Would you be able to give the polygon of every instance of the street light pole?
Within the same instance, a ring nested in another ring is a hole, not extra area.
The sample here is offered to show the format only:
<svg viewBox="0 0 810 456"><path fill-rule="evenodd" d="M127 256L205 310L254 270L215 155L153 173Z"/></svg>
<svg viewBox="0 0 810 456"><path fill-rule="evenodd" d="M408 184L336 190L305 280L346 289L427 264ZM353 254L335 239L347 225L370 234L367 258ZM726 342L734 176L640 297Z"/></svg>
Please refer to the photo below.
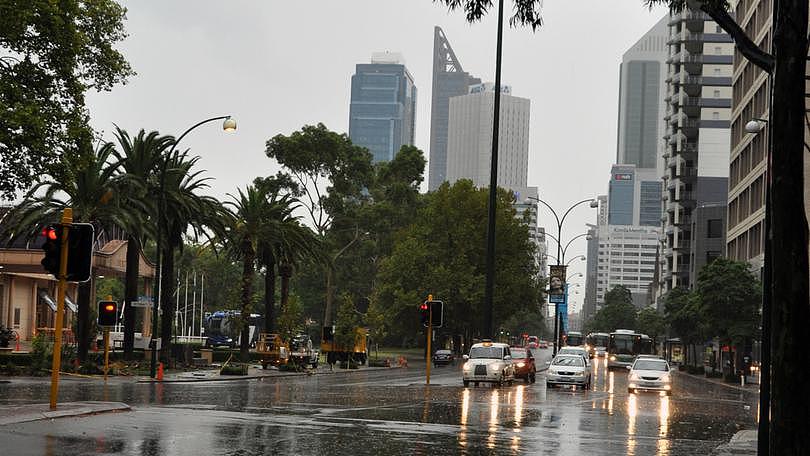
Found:
<svg viewBox="0 0 810 456"><path fill-rule="evenodd" d="M168 164L177 145L189 132L206 123L218 120L224 120L223 125L223 129L228 132L236 130L236 121L230 116L218 116L201 121L189 128L178 137L174 142L167 155L163 157L159 179L159 201L157 206L156 223L157 221L156 240L156 263L153 288L152 327L150 371L150 377L155 378L157 366L157 334L158 308L160 304L160 299L162 275L162 236L163 218L166 200L165 197L165 178ZM166 341L161 341L163 345Z"/></svg>
<svg viewBox="0 0 810 456"><path fill-rule="evenodd" d="M490 339L494 339L493 316L493 303L495 248L495 240L497 193L498 154L499 136L499 125L501 82L502 43L503 27L503 0L499 0L496 51L496 61L493 130L491 160L489 193L486 268L484 323L484 332Z"/></svg>

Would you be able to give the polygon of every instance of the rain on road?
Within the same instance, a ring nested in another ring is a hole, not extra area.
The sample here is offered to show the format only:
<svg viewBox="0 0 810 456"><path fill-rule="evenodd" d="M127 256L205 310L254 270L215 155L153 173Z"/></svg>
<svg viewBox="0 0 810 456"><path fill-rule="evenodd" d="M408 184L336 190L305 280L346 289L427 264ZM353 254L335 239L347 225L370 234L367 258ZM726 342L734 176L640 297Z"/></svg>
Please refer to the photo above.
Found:
<svg viewBox="0 0 810 456"><path fill-rule="evenodd" d="M593 362L594 386L590 392L565 388L546 389L544 375L538 375L536 384L528 385L518 380L514 385L496 388L486 386L463 388L459 366L434 369L430 387L424 386L424 366L401 369L357 371L242 381L156 384L115 381L106 386L96 381L64 379L61 384L60 401L97 400L126 402L134 408L129 412L6 425L0 432L4 455L72 455L95 454L138 455L174 455L348 454L361 455L429 454L648 455L705 455L741 428L755 428L756 397L685 376L676 376L672 398L653 394L627 395L626 371L607 371L604 359ZM0 405L48 401L48 380L15 379L0 385Z"/></svg>

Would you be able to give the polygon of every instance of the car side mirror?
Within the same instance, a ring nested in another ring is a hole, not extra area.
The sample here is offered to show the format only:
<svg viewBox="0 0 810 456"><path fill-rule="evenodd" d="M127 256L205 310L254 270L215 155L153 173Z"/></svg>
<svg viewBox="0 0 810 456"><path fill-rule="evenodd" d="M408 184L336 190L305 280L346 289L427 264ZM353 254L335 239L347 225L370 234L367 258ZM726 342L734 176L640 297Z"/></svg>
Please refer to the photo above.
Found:
<svg viewBox="0 0 810 456"><path fill-rule="evenodd" d="M469 356L465 354L465 355L462 356L463 360L467 361L468 359L469 361Z"/></svg>
<svg viewBox="0 0 810 456"><path fill-rule="evenodd" d="M513 358L509 355L506 355L502 358L506 361L508 361L512 359Z"/></svg>
<svg viewBox="0 0 810 456"><path fill-rule="evenodd" d="M627 371L628 370L631 370L632 368L632 366L626 366Z"/></svg>

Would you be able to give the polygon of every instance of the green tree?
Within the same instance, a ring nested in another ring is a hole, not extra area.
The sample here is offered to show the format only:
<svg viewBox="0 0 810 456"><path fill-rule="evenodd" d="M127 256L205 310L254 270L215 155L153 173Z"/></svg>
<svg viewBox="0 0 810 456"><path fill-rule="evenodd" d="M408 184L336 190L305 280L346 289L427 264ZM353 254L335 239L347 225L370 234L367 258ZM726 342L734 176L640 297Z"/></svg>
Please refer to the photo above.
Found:
<svg viewBox="0 0 810 456"><path fill-rule="evenodd" d="M82 158L92 146L93 135L89 125L84 95L89 89L109 91L115 84L125 82L133 73L125 59L113 46L126 36L123 24L126 10L112 0L66 0L57 2L40 0L13 0L0 3L0 176L0 198L12 199L19 191L30 187L40 175L46 174L63 181L70 172L70 163Z"/></svg>
<svg viewBox="0 0 810 456"><path fill-rule="evenodd" d="M321 250L324 254L325 290L324 327L331 324L334 294L335 261L359 238L359 228L355 227L354 234L346 244L338 245L327 242L327 233L335 221L346 214L350 208L366 197L362 191L370 186L372 175L371 154L364 148L353 145L347 135L330 131L322 123L314 126L308 125L288 136L277 135L266 142L266 155L278 161L286 169L278 177L296 184L293 189L295 195L301 198L303 206L316 233L324 243Z"/></svg>
<svg viewBox="0 0 810 456"><path fill-rule="evenodd" d="M354 346L355 340L357 333L357 329L362 323L360 313L357 312L352 296L347 293L343 293L340 298L341 303L337 312L337 317L335 321L335 327L334 338L336 346L341 346L350 347Z"/></svg>
<svg viewBox="0 0 810 456"><path fill-rule="evenodd" d="M602 308L596 313L591 324L595 330L606 332L611 332L617 329L634 329L637 323L636 318L636 309L633 303L631 293L629 289L621 285L614 285L605 295L605 302Z"/></svg>
<svg viewBox="0 0 810 456"><path fill-rule="evenodd" d="M700 308L700 315L706 326L707 334L718 337L722 345L736 345L759 336L759 328L761 319L760 308L762 293L761 283L749 270L749 263L719 258L700 270L694 292Z"/></svg>
<svg viewBox="0 0 810 456"><path fill-rule="evenodd" d="M688 8L699 9L729 33L741 55L770 76L769 142L774 159L769 161L768 229L766 233L770 240L766 253L771 260L770 287L764 291L770 303L772 336L771 359L771 397L769 445L771 454L801 454L810 444L810 434L801 432L802 426L810 417L810 398L795 379L810 377L810 364L806 363L805 322L810 321L810 307L807 303L810 292L810 278L807 249L810 235L804 209L804 170L805 150L810 148L805 142L805 131L810 122L806 112L806 61L808 53L808 2L803 0L767 2L763 5L773 5L773 25L769 40L762 41L771 44L771 49L762 49L735 20L729 10L732 4L749 9L753 3L722 0L642 0L646 6L667 5L674 14ZM510 24L528 25L535 29L543 23L540 13L542 0L513 0L514 8ZM469 22L480 20L493 5L493 0L439 0L451 9L463 9ZM746 12L740 11L735 17L747 17Z"/></svg>
<svg viewBox="0 0 810 456"><path fill-rule="evenodd" d="M705 339L705 326L700 314L700 305L694 293L682 287L671 289L664 297L665 321L669 327L671 335L678 336L687 348L687 363L694 365L697 361L696 344L702 343Z"/></svg>
<svg viewBox="0 0 810 456"><path fill-rule="evenodd" d="M450 334L464 334L469 341L482 327L480 315L484 292L485 237L488 189L477 189L470 180L461 180L452 185L445 183L436 191L426 195L424 205L412 218L411 224L395 236L392 254L382 260L373 298L385 309L388 320L398 322L390 327L391 335L405 339L412 338L421 331L416 314L416 306L430 294L444 302L444 331ZM519 310L538 308L541 294L534 256L534 247L530 240L527 224L515 217L514 195L499 188L498 195L496 265L495 322L498 326Z"/></svg>
<svg viewBox="0 0 810 456"><path fill-rule="evenodd" d="M657 311L658 310L651 306L642 309L638 312L636 329L642 334L646 334L653 338L658 338L666 334L666 322L663 315Z"/></svg>
<svg viewBox="0 0 810 456"><path fill-rule="evenodd" d="M278 319L278 332L284 341L289 341L295 336L301 333L305 328L303 310L300 301L296 295L291 295L287 301L286 305L282 306Z"/></svg>

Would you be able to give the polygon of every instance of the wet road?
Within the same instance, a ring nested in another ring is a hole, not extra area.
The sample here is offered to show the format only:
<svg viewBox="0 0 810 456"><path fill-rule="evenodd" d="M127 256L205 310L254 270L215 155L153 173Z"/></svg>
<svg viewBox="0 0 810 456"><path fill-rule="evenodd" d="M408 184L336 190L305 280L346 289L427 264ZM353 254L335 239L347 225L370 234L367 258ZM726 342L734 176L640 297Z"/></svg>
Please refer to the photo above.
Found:
<svg viewBox="0 0 810 456"><path fill-rule="evenodd" d="M594 364L594 390L546 389L543 374L533 386L519 382L507 387L462 388L459 367L434 369L430 388L424 386L424 370L418 368L345 372L304 377L267 378L249 381L159 384L112 383L106 387L96 381L63 380L60 390L61 401L84 400L122 401L134 406L131 412L18 424L0 428L3 455L79 455L83 454L172 455L352 454L357 455L400 454L433 455L456 454L623 455L705 455L739 429L755 427L756 403L733 390L690 378L676 376L671 399L653 394L627 395L626 371L606 371L603 359ZM47 402L48 380L15 380L0 384L0 404Z"/></svg>

